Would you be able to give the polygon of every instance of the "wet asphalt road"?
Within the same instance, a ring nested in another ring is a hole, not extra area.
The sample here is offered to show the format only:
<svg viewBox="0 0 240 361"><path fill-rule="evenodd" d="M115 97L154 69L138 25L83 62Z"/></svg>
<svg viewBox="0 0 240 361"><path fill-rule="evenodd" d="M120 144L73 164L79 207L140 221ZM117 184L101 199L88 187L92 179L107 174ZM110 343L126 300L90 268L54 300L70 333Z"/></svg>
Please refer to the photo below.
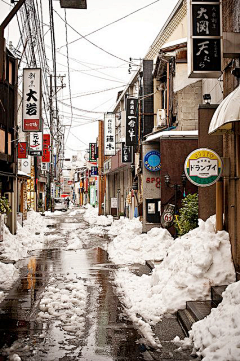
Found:
<svg viewBox="0 0 240 361"><path fill-rule="evenodd" d="M89 227L84 221L80 212L73 216L70 211L59 216L51 216L53 226L49 228L49 234L55 234L57 238L47 244L45 249L39 253L34 252L26 259L19 262L21 266L21 277L14 285L5 299L0 306L0 360L32 360L36 361L45 360L49 361L58 360L116 361L125 360L148 360L152 359L142 344L141 337L124 314L121 304L114 291L114 287L112 283L114 266L108 260L105 249L107 240L101 237L89 235L89 240L84 242L82 249L74 250L68 250L66 246L71 238L78 233L80 238L82 230ZM39 319L39 306L45 288L51 284L53 277L55 282L60 289L66 284L67 280L71 279L73 283L84 282L84 288L86 292L86 302L80 323L75 330L65 330L59 318Z"/></svg>

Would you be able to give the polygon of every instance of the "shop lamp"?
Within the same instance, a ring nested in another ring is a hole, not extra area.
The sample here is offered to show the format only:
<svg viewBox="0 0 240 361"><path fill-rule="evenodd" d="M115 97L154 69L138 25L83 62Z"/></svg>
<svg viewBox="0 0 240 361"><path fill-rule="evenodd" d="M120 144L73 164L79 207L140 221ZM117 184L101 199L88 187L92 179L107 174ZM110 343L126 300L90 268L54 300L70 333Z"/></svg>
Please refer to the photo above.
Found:
<svg viewBox="0 0 240 361"><path fill-rule="evenodd" d="M210 104L211 100L211 95L209 94L203 94L203 98L205 103L208 104Z"/></svg>

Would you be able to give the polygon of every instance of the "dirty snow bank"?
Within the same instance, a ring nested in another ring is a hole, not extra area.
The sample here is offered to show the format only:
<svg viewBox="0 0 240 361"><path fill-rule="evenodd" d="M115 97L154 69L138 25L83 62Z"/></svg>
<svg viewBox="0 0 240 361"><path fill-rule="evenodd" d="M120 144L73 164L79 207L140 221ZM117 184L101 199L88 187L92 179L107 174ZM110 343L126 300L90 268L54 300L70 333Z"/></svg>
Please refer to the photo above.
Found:
<svg viewBox="0 0 240 361"><path fill-rule="evenodd" d="M168 231L162 228L153 228L146 234L141 234L142 229L141 222L137 219L127 222L125 220L115 221L108 232L110 234L120 234L108 245L108 251L110 259L115 263L119 264L140 263L145 264L145 260L162 260L165 256L169 247L173 244L174 240ZM120 223L116 225L117 221Z"/></svg>
<svg viewBox="0 0 240 361"><path fill-rule="evenodd" d="M116 284L124 302L128 310L128 314L134 319L137 314L141 315L145 320L153 324L159 321L162 315L168 313L172 313L182 308L185 308L186 301L195 300L202 300L210 298L210 286L216 285L228 284L235 281L235 273L231 257L230 245L228 233L224 231L216 233L214 229L215 217L211 217L205 222L199 219L199 227L174 241L162 263L154 269L153 273L149 276L145 275L139 277L133 274L126 269L121 269L116 271Z"/></svg>
<svg viewBox="0 0 240 361"><path fill-rule="evenodd" d="M47 225L49 221L43 217L38 213L34 211L29 211L27 220L24 221L24 226L22 227L18 222L17 227L17 235L12 235L9 230L5 225L4 228L4 235L3 242L0 243L0 248L1 258L8 260L17 261L28 256L28 251L39 249L42 249L44 245L44 241L49 239L43 234L48 230ZM7 264L0 262L0 280L1 288L5 290L9 289L19 276L19 272L15 265L11 264ZM0 303L4 297L4 292L0 292ZM52 240L52 237L48 238Z"/></svg>
<svg viewBox="0 0 240 361"><path fill-rule="evenodd" d="M202 320L195 323L189 333L190 337L180 341L179 338L175 338L174 340L177 345L183 347L194 345L197 355L202 356L204 361L218 360L219 361L240 361L240 281L228 286L223 294L223 300L217 307L212 309L210 315Z"/></svg>
<svg viewBox="0 0 240 361"><path fill-rule="evenodd" d="M111 215L105 216L98 216L98 208L95 208L88 204L85 206L84 207L86 210L83 217L85 221L89 223L90 225L107 226L111 225L113 222L113 218Z"/></svg>

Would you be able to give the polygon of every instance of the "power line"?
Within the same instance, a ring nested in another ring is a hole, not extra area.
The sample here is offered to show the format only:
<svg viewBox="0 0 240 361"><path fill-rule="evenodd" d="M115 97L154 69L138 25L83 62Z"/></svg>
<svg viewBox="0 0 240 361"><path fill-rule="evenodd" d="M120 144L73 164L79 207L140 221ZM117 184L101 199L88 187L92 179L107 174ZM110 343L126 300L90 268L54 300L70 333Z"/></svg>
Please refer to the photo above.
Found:
<svg viewBox="0 0 240 361"><path fill-rule="evenodd" d="M101 27L91 32L84 36L81 36L81 37L70 42L69 42L68 46L69 45L76 42L77 41L87 37L103 29L120 21L142 10L160 1L161 0L157 0L153 2L132 12L116 20ZM59 50L67 45L62 45L62 46L57 49ZM54 11L56 12L55 9Z"/></svg>
<svg viewBox="0 0 240 361"><path fill-rule="evenodd" d="M95 91L87 93L83 93L77 94L74 96L72 96L71 99L76 98L83 97L91 95L93 95L105 92L116 89L124 87L122 86L118 86L116 87L110 88L97 91ZM67 100L70 99L70 98L63 98L63 100ZM127 85L126 83L125 85Z"/></svg>
<svg viewBox="0 0 240 361"><path fill-rule="evenodd" d="M67 24L68 26L79 35L92 45L96 47L100 50L115 58L116 58L127 63L129 63L129 61L120 57L117 56L104 49L91 41L81 34L74 28L68 23ZM54 10L58 16L59 16L62 21L64 21L64 20L56 10ZM156 0L159 1L161 0ZM136 63L135 65L137 65Z"/></svg>

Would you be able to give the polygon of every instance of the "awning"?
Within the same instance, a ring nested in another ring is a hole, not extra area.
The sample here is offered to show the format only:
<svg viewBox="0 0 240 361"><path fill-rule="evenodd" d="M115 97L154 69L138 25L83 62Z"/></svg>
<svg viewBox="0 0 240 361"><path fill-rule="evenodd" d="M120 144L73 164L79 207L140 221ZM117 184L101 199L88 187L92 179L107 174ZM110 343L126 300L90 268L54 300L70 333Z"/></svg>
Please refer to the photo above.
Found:
<svg viewBox="0 0 240 361"><path fill-rule="evenodd" d="M216 110L212 118L209 128L209 134L214 133L218 135L218 134L225 133L230 130L232 129L232 123L236 121L240 121L240 86L238 86L235 90L228 95L220 104Z"/></svg>
<svg viewBox="0 0 240 361"><path fill-rule="evenodd" d="M148 136L145 141L144 143L147 142L160 139L181 139L185 138L192 139L197 139L198 137L198 130L188 131L182 131L168 130L170 131L165 131L157 132Z"/></svg>
<svg viewBox="0 0 240 361"><path fill-rule="evenodd" d="M19 170L17 174L18 178L20 177L25 178L31 179L31 176L24 172Z"/></svg>

